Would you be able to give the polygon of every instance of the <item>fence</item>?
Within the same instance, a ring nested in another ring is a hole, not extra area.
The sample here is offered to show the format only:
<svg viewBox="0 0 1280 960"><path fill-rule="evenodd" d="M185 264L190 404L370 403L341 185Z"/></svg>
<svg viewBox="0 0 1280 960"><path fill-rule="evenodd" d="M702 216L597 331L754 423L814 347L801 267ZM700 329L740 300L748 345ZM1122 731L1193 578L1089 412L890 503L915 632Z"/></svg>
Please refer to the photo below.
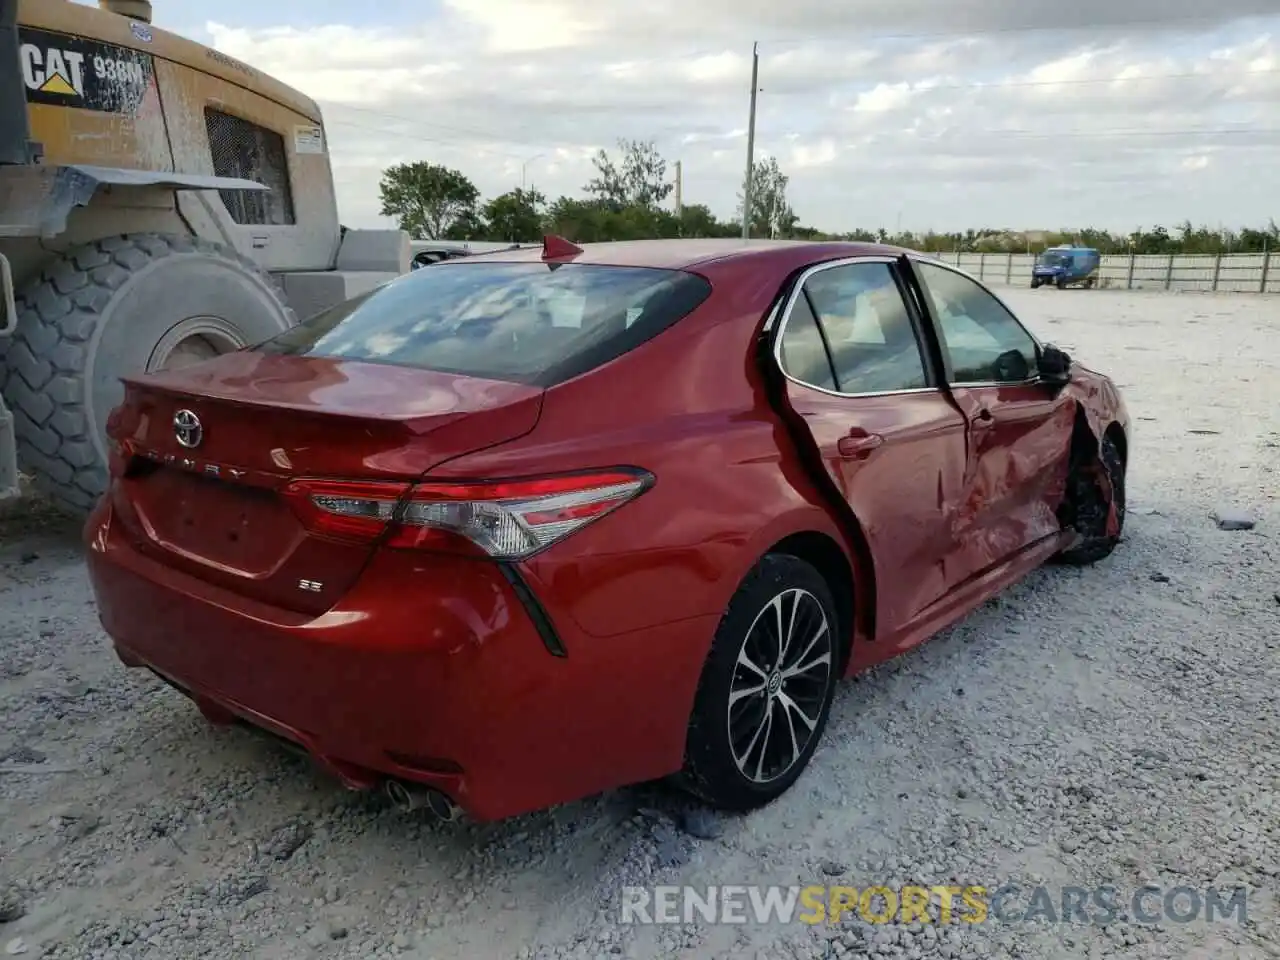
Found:
<svg viewBox="0 0 1280 960"><path fill-rule="evenodd" d="M1101 288L1138 290L1143 289L1247 293L1280 293L1280 255L1263 254L1209 255L1109 255L1101 257L1098 284ZM1036 256L1027 254L981 253L953 253L938 253L939 258L961 268L988 283L1029 287Z"/></svg>

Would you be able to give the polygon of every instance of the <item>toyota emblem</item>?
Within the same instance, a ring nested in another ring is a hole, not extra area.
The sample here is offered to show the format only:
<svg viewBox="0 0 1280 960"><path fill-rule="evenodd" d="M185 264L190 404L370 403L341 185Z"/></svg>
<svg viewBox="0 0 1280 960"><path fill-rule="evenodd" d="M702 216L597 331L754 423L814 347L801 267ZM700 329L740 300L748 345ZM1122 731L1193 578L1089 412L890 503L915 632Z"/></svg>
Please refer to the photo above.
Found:
<svg viewBox="0 0 1280 960"><path fill-rule="evenodd" d="M183 447L188 449L197 447L203 440L203 427L199 418L194 412L188 409L181 409L174 414L173 421L174 432L178 443Z"/></svg>

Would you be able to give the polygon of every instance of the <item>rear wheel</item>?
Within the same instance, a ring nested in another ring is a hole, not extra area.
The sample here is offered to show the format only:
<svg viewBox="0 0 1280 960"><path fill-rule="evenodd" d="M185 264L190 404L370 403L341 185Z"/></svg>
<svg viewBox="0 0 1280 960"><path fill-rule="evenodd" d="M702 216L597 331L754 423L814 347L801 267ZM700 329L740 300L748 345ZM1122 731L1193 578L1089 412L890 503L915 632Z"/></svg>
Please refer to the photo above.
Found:
<svg viewBox="0 0 1280 960"><path fill-rule="evenodd" d="M838 639L840 632L835 605L824 578L808 563L787 555L766 555L741 584L721 621L701 677L688 732L684 768L679 779L684 787L715 807L745 811L769 803L790 788L803 771L816 748L828 718L840 662Z"/></svg>
<svg viewBox="0 0 1280 960"><path fill-rule="evenodd" d="M1075 528L1083 537L1080 543L1057 556L1057 562L1072 565L1088 565L1102 560L1113 552L1121 537L1125 516L1125 466L1116 443L1108 436L1104 436L1099 447L1099 461L1112 489L1118 524L1115 534L1110 536L1107 531L1110 505L1093 479L1083 475L1073 476L1070 481L1070 493L1074 500Z"/></svg>
<svg viewBox="0 0 1280 960"><path fill-rule="evenodd" d="M106 417L122 398L121 376L188 365L264 340L291 327L297 320L270 276L232 251L184 236L143 234L107 238L67 252L18 297L18 329L0 361L0 388L14 412L21 468L33 475L35 486L64 508L79 515L90 509L105 487L107 457L105 439Z"/></svg>

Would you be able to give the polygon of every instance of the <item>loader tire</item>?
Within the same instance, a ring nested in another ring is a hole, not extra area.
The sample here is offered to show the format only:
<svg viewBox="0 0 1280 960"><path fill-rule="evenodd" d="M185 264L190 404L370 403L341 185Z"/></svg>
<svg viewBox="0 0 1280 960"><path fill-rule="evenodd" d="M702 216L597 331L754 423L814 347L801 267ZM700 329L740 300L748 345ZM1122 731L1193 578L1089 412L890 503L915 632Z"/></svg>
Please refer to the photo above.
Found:
<svg viewBox="0 0 1280 960"><path fill-rule="evenodd" d="M183 365L260 342L289 328L298 321L275 281L252 262L227 249L186 236L147 233L108 238L67 251L17 296L18 326L12 339L0 346L0 389L14 415L20 470L32 476L34 487L71 514L86 515L105 489L107 461L105 426L109 412L123 399L122 376Z"/></svg>

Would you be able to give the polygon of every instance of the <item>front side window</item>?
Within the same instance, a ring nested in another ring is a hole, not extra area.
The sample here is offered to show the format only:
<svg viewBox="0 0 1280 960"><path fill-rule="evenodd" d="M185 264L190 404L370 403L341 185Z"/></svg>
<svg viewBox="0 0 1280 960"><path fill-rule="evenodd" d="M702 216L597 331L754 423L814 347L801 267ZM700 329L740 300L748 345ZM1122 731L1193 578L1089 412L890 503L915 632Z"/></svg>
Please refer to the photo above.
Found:
<svg viewBox="0 0 1280 960"><path fill-rule="evenodd" d="M711 294L710 284L699 276L675 270L595 265L481 261L468 263L465 259L441 262L409 274L364 295L337 305L255 348L267 352L387 363L483 378L549 386L596 367L634 348L689 314Z"/></svg>
<svg viewBox="0 0 1280 960"><path fill-rule="evenodd" d="M999 301L979 284L959 273L927 262L917 262L915 266L930 300L943 348L950 361L952 383L957 385L984 383L1018 383L1033 378L1036 368L1037 351L1034 339Z"/></svg>
<svg viewBox="0 0 1280 960"><path fill-rule="evenodd" d="M867 262L841 265L818 271L806 280L803 291L825 334L840 392L850 394L879 393L925 388L927 380L923 358L912 320L889 263Z"/></svg>

